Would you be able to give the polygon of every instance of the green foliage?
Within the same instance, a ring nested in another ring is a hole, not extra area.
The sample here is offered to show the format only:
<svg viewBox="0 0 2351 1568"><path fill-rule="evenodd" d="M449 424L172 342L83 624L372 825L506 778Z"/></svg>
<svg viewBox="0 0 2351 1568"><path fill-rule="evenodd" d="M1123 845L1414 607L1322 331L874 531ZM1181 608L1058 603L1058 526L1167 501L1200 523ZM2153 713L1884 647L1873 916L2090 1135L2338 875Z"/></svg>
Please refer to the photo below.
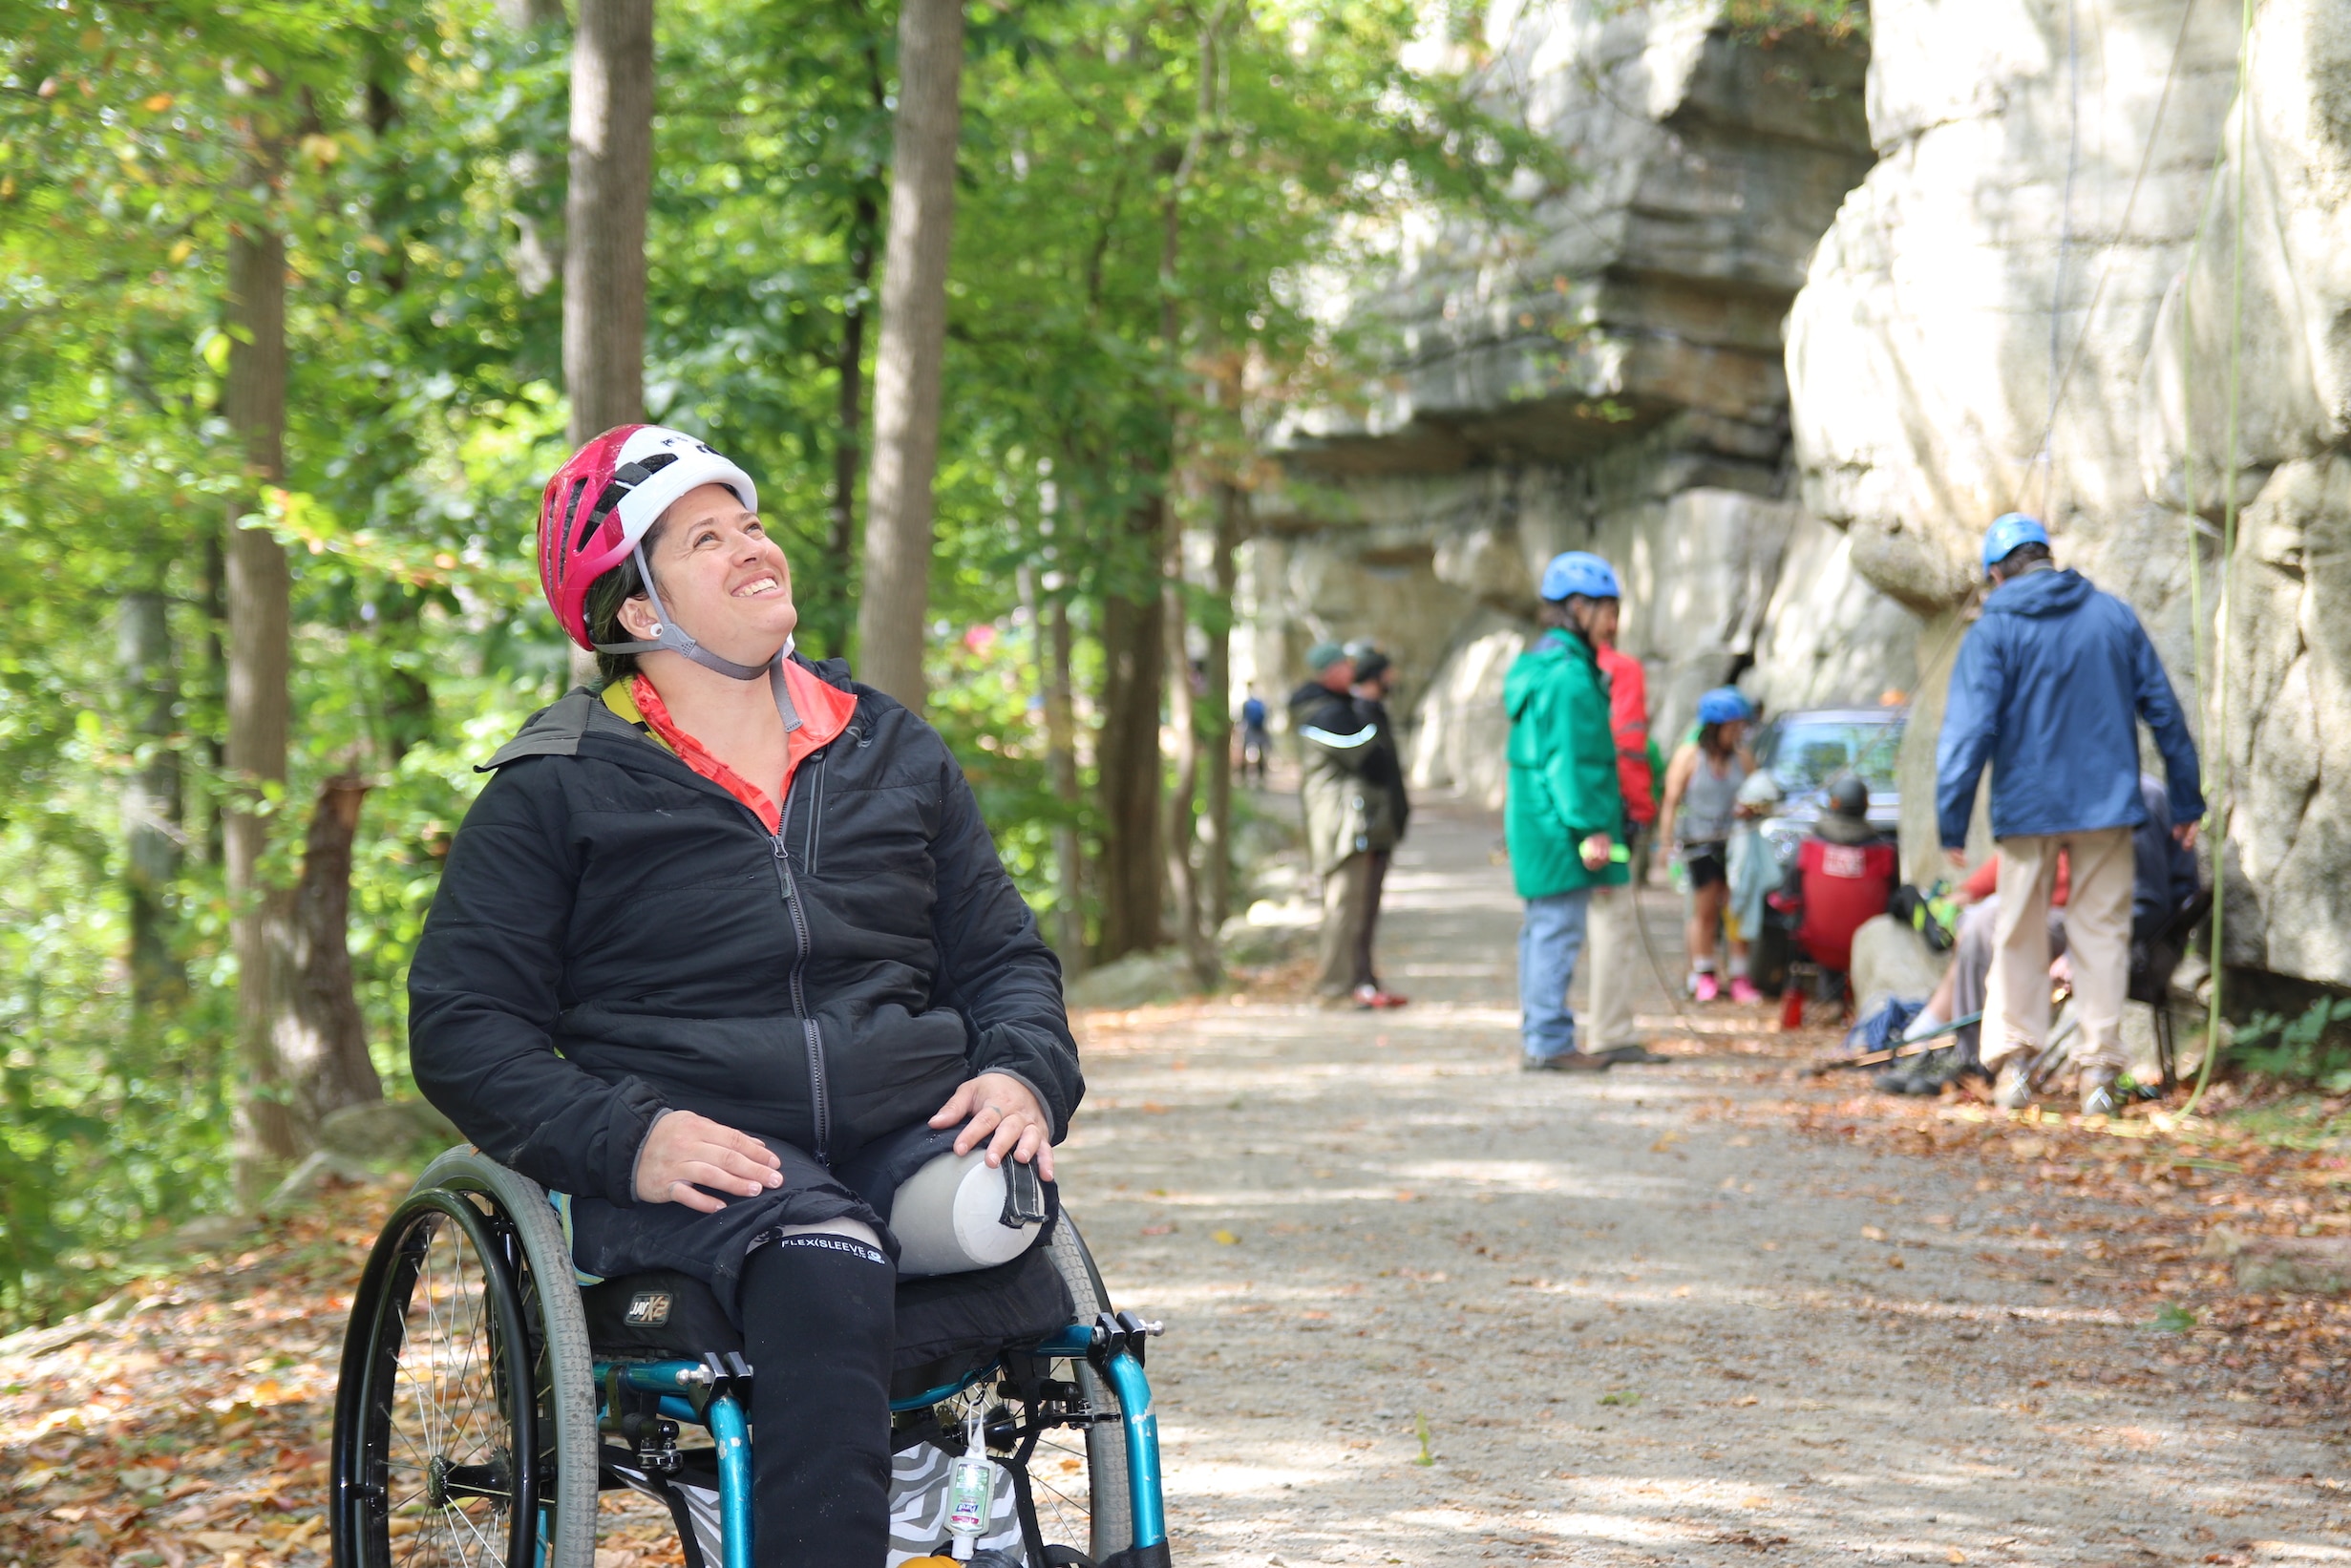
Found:
<svg viewBox="0 0 2351 1568"><path fill-rule="evenodd" d="M2351 1020L2351 997L2321 997L2292 1020L2265 1011L2256 1013L2248 1024L2235 1032L2231 1055L2240 1066L2260 1076L2315 1085L2333 1094L2351 1091L2351 1036L2331 1027Z"/></svg>
<svg viewBox="0 0 2351 1568"><path fill-rule="evenodd" d="M55 1314L106 1288L142 1240L227 1199L236 974L221 868L222 552L229 527L268 527L290 552L294 622L292 776L270 799L269 876L290 882L321 781L352 773L371 783L354 854L349 928L357 994L388 1089L405 1088L405 967L483 757L566 681L566 646L538 598L531 541L539 485L561 457L561 286L543 264L562 240L567 55L561 25L517 33L489 0L0 0L0 575L14 590L0 649L0 1327ZM1056 896L1055 828L1097 829L1091 806L1056 797L1044 761L1034 614L1067 607L1082 719L1092 717L1105 599L1156 593L1162 534L1133 525L1191 469L1227 485L1252 483L1251 434L1285 394L1345 395L1366 375L1357 345L1317 312L1315 277L1384 266L1394 218L1415 201L1507 220L1514 179L1563 180L1557 152L1477 110L1460 83L1399 64L1423 17L1408 0L1269 0L1214 7L1114 0L972 10L940 477L933 715L966 767L1011 872L1041 909ZM837 472L862 476L862 429L842 427L844 371L869 406L881 214L886 212L896 14L840 0L663 0L649 259L647 413L696 431L748 463L793 566L808 652L845 651L858 591ZM266 223L286 235L290 372L284 481L260 498L220 407L230 349L224 257L236 227ZM180 983L164 1004L133 1005L125 788L164 763L179 800L165 826L180 854L159 912ZM136 701L116 625L129 593L163 596L174 696L161 732Z"/></svg>
<svg viewBox="0 0 2351 1568"><path fill-rule="evenodd" d="M2199 1321L2198 1314L2193 1310L2175 1303L2167 1303L2160 1307L2149 1326L2155 1331L2167 1333L2183 1333L2196 1326Z"/></svg>
<svg viewBox="0 0 2351 1568"><path fill-rule="evenodd" d="M1868 39L1870 27L1870 11L1867 0L1730 0L1726 9L1726 21L1742 33L1768 43L1784 33L1800 30L1812 32L1832 39Z"/></svg>

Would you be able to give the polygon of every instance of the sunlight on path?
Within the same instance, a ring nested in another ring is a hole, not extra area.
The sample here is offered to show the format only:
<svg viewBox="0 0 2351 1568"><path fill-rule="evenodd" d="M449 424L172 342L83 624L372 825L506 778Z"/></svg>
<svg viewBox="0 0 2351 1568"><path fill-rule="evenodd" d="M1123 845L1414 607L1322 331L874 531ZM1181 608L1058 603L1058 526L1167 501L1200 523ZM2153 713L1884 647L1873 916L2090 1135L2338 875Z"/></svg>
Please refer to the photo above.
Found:
<svg viewBox="0 0 2351 1568"><path fill-rule="evenodd" d="M1639 1006L1677 1063L1577 1080L1515 1070L1515 912L1492 819L1440 805L1416 817L1381 927L1385 968L1416 1005L1386 1016L1226 1000L1082 1020L1091 1091L1063 1163L1073 1205L1122 1304L1171 1321L1154 1351L1178 1561L1207 1564L1579 1562L2165 1562L2346 1561L2340 1499L2303 1477L2340 1473L2341 1461L2314 1436L2242 1425L2243 1408L2063 1383L2042 1367L2047 1351L2145 1358L2141 1328L2053 1287L1993 1278L1977 1255L2004 1242L1963 1234L1986 1199L1947 1170L1733 1126L1722 1114L1778 1087L1779 1064L1735 1050L1759 1016L1709 1008L1690 1035L1653 979ZM1662 967L1679 964L1677 901L1652 892L1644 912Z"/></svg>

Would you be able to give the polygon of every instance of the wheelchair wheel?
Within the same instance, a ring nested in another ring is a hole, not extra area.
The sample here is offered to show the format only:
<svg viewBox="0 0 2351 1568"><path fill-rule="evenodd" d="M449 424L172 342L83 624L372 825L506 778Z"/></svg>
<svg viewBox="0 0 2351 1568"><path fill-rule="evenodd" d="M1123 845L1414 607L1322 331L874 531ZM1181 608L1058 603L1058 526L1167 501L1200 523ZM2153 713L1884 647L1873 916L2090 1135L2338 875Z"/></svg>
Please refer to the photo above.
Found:
<svg viewBox="0 0 2351 1568"><path fill-rule="evenodd" d="M337 1396L330 1517L337 1568L389 1568L392 1563L471 1568L592 1568L597 1507L596 1432L586 1334L560 1228L540 1188L469 1149L446 1153L430 1166L379 1238L354 1299Z"/></svg>
<svg viewBox="0 0 2351 1568"><path fill-rule="evenodd" d="M1059 1428L1041 1438L1027 1469L1041 1533L1047 1544L1079 1547L1097 1564L1133 1545L1133 1523L1125 1430L1117 1418L1123 1410L1115 1392L1088 1362L1075 1363L1075 1381L1095 1411L1112 1418L1078 1432ZM1091 1323L1099 1314L1113 1310L1101 1276L1074 1223L1065 1211L1050 1239L1050 1254L1071 1293L1080 1322Z"/></svg>

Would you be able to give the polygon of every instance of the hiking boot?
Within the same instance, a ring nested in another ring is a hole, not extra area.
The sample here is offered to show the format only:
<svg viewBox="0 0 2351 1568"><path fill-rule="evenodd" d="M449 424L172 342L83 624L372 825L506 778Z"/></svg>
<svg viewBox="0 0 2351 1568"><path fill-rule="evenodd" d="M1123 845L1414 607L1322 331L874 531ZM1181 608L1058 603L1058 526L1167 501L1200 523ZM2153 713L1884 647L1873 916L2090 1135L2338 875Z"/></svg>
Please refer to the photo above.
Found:
<svg viewBox="0 0 2351 1568"><path fill-rule="evenodd" d="M1734 1004L1751 1005L1762 1001L1762 994L1746 976L1734 976L1729 985L1729 997Z"/></svg>
<svg viewBox="0 0 2351 1568"><path fill-rule="evenodd" d="M1613 1064L1607 1056L1573 1050L1548 1057L1525 1056L1521 1059L1521 1069L1526 1071L1599 1072L1607 1070Z"/></svg>
<svg viewBox="0 0 2351 1568"><path fill-rule="evenodd" d="M1647 1045L1639 1043L1603 1049L1597 1054L1599 1059L1610 1065L1638 1065L1669 1063L1673 1058L1653 1051Z"/></svg>
<svg viewBox="0 0 2351 1568"><path fill-rule="evenodd" d="M2032 1091L2027 1065L2021 1052L2002 1064L1996 1079L1993 1093L1994 1104L2003 1110L2017 1111L2028 1108L2032 1102Z"/></svg>
<svg viewBox="0 0 2351 1568"><path fill-rule="evenodd" d="M1947 1051L1926 1052L1915 1059L1886 1070L1877 1075L1876 1085L1882 1091L1905 1096L1928 1096L1938 1092L1945 1079L1944 1064L1940 1059Z"/></svg>
<svg viewBox="0 0 2351 1568"><path fill-rule="evenodd" d="M2125 1096L2118 1087L2120 1075L2117 1070L2110 1068L2085 1069L2079 1082L2081 1112L2086 1115L2113 1115L2120 1112Z"/></svg>
<svg viewBox="0 0 2351 1568"><path fill-rule="evenodd" d="M1693 976L1690 987L1691 996L1700 1003L1711 1003L1717 1001L1720 995L1720 989L1716 976L1711 972L1699 972Z"/></svg>

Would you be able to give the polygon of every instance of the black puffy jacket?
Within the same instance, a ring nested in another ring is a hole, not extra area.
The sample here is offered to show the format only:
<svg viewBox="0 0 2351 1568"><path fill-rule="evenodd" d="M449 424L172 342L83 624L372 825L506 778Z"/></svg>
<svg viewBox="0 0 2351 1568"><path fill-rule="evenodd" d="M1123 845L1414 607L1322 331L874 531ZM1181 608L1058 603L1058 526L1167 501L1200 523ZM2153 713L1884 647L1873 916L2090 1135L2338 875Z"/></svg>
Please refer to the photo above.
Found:
<svg viewBox="0 0 2351 1568"><path fill-rule="evenodd" d="M411 968L411 1053L419 1089L486 1153L556 1190L631 1205L635 1156L655 1114L685 1108L838 1164L871 1139L929 1117L974 1072L1009 1071L1037 1092L1060 1138L1084 1091L1054 958L997 856L967 783L938 733L890 697L850 682L836 661L809 668L859 700L845 731L797 766L773 837L752 811L581 688L535 716L482 770L494 773L458 831Z"/></svg>

